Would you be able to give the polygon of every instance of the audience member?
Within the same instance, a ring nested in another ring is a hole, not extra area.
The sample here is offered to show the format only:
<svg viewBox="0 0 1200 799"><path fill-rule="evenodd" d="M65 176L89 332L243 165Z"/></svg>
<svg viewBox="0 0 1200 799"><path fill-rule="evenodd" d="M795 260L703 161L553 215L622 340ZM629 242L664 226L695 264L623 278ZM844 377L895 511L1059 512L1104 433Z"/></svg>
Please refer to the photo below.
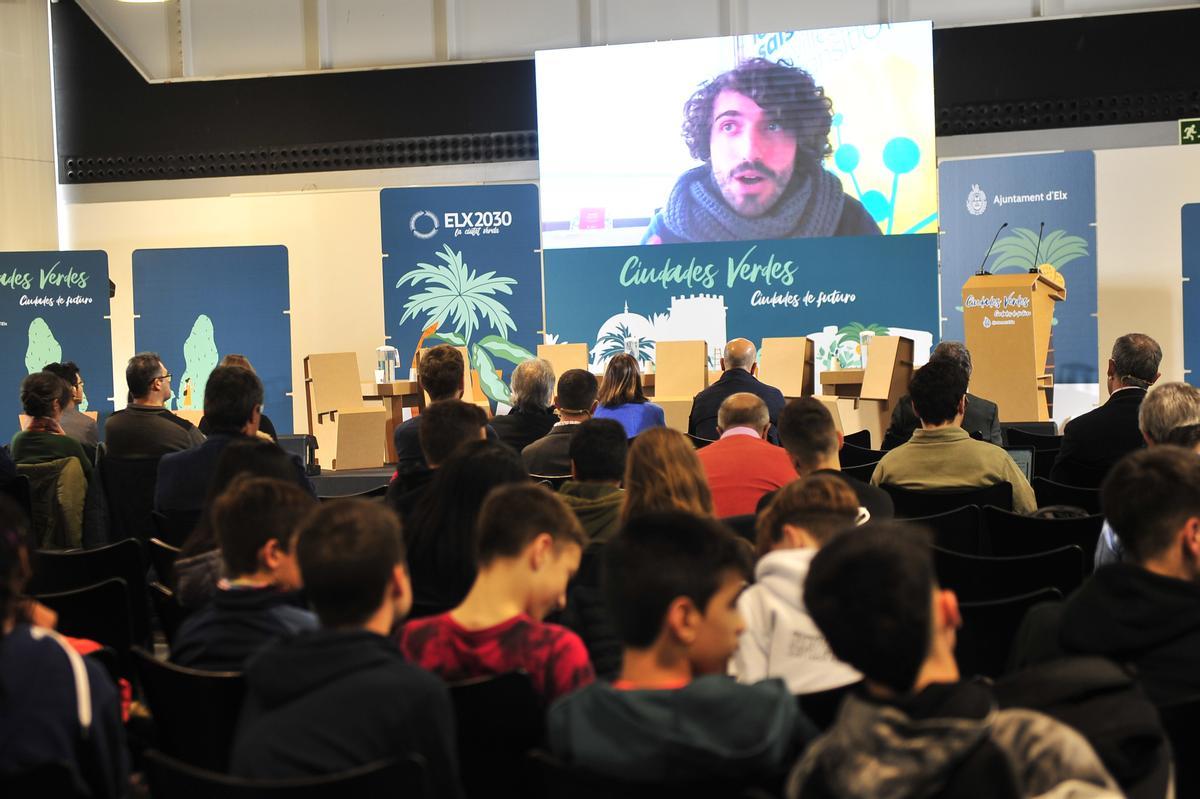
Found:
<svg viewBox="0 0 1200 799"><path fill-rule="evenodd" d="M1112 792L1118 788L1082 735L1047 716L1028 710L996 710L994 697L986 683L961 680L954 655L956 632L961 620L955 594L937 586L928 541L909 525L885 521L832 537L812 559L804 589L804 603L835 655L865 675L865 691L848 695L832 728L809 747L789 778L787 796L861 797L928 795L974 797L990 786L972 780L992 780L996 767L1016 777L1022 796L1040 796L1073 779ZM924 410L921 393L913 393L918 413Z"/></svg>
<svg viewBox="0 0 1200 799"><path fill-rule="evenodd" d="M768 680L752 685L739 684L724 674L745 625L735 605L749 571L739 541L716 522L678 511L640 515L607 545L604 587L625 652L620 678L611 684L596 682L553 704L548 715L548 742L554 754L571 766L635 782L655 783L716 781L772 784L790 765L813 730L781 680Z"/></svg>
<svg viewBox="0 0 1200 799"><path fill-rule="evenodd" d="M217 671L241 671L247 659L272 639L318 628L317 620L295 593L303 586L293 544L298 528L315 508L315 499L294 484L270 478L258 478L242 475L213 504L211 519L227 578L221 582L212 603L189 616L181 626L171 647L171 659L182 666Z"/></svg>
<svg viewBox="0 0 1200 799"><path fill-rule="evenodd" d="M542 621L548 613L563 609L568 582L577 571L586 539L578 522L562 502L546 487L530 484L502 485L490 492L480 511L476 539L477 578L462 603L446 614L409 622L402 630L399 645L408 660L451 682L524 670L546 704L592 682L595 676L586 650L579 636L563 627Z"/></svg>
<svg viewBox="0 0 1200 799"><path fill-rule="evenodd" d="M1164 443L1168 443L1183 447L1200 453L1200 423L1195 424L1188 424L1182 425L1171 430L1168 434Z"/></svg>
<svg viewBox="0 0 1200 799"><path fill-rule="evenodd" d="M99 440L96 420L84 414L79 407L84 400L84 381L76 364L69 362L49 364L42 370L56 375L65 381L72 389L71 401L64 409L59 421L65 433L86 446L95 447Z"/></svg>
<svg viewBox="0 0 1200 799"><path fill-rule="evenodd" d="M248 358L240 354L228 354L219 361L218 367L224 367L233 366L245 369L253 374L257 375ZM266 437L273 441L277 441L277 434L273 424L266 414L260 412L259 425L257 433L261 436ZM201 432L207 436L211 431L211 423L206 414L201 420L198 426Z"/></svg>
<svg viewBox="0 0 1200 799"><path fill-rule="evenodd" d="M593 373L580 369L572 369L564 372L560 378L554 402L559 419L545 436L521 449L521 455L526 468L531 474L552 477L564 476L570 473L570 442L581 423L591 418L596 408L598 381Z"/></svg>
<svg viewBox="0 0 1200 799"><path fill-rule="evenodd" d="M694 398L688 424L688 434L704 439L715 440L719 435L719 410L725 400L736 393L749 393L759 398L766 406L769 418L769 432L766 438L772 443L779 443L777 428L779 416L785 406L785 399L779 389L763 383L757 379L757 351L753 342L743 338L736 338L726 344L720 363L723 374L717 381L700 392Z"/></svg>
<svg viewBox="0 0 1200 799"><path fill-rule="evenodd" d="M569 451L572 479L564 483L559 490L560 496L578 519L586 534L589 542L603 542L612 538L619 530L621 509L624 502L624 492L620 487L626 466L628 443L624 429L618 422L610 419L590 419L577 426L575 435L571 437Z"/></svg>
<svg viewBox="0 0 1200 799"><path fill-rule="evenodd" d="M208 484L202 511L195 527L184 541L174 569L176 582L174 589L180 603L185 607L196 608L204 605L215 595L222 572L221 555L212 522L212 511L217 500L239 475L245 474L297 483L311 494L312 488L307 479L297 474L297 461L275 444L256 438L239 438L226 445L217 462L215 470Z"/></svg>
<svg viewBox="0 0 1200 799"><path fill-rule="evenodd" d="M1114 344L1107 370L1108 400L1096 409L1070 420L1064 428L1062 442L1050 474L1052 481L1075 486L1098 487L1111 466L1127 453L1144 447L1144 440L1138 428L1138 410L1150 386L1158 380L1162 349L1155 340L1143 334L1134 333L1121 336Z"/></svg>
<svg viewBox="0 0 1200 799"><path fill-rule="evenodd" d="M554 412L553 397L555 386L555 377L552 365L546 359L534 358L523 362L514 368L511 379L511 410L507 414L494 417L491 423L500 441L520 452L527 446L546 435L558 420Z"/></svg>
<svg viewBox="0 0 1200 799"><path fill-rule="evenodd" d="M833 656L804 605L803 592L806 576L815 553L834 535L855 525L859 512L858 500L845 481L833 474L817 474L792 482L778 491L757 522L757 547L759 558L755 568L755 582L738 598L738 608L747 622L731 665L731 671L741 683L752 683L770 677L784 678L792 694L807 694L839 688L858 682L862 675Z"/></svg>
<svg viewBox="0 0 1200 799"><path fill-rule="evenodd" d="M419 429L419 439L427 466L417 466L404 473L398 473L388 486L387 501L400 515L406 527L413 509L427 490L435 469L463 444L484 439L487 422L487 415L480 407L458 400L444 400L428 407L422 415L424 419Z"/></svg>
<svg viewBox="0 0 1200 799"><path fill-rule="evenodd" d="M843 436L837 429L831 413L824 403L813 397L793 399L785 408L780 417L779 427L781 442L790 457L793 467L800 477L817 474L831 474L843 480L856 494L860 507L865 508L867 519L884 519L894 517L894 506L890 496L884 490L841 474L839 452L843 445ZM773 491L760 499L757 508L760 513L774 496Z"/></svg>
<svg viewBox="0 0 1200 799"><path fill-rule="evenodd" d="M476 577L474 536L480 510L489 491L500 484L527 482L528 476L518 456L508 447L497 442L477 441L460 446L436 471L425 494L418 500L404 529L414 596L414 617L442 613L459 605L467 594Z"/></svg>
<svg viewBox="0 0 1200 799"><path fill-rule="evenodd" d="M967 392L966 397L966 408L961 426L973 437L1000 446L1004 444L997 404ZM909 395L903 395L893 410L890 426L886 432L883 447L889 449L904 443L910 439L913 432L921 426ZM963 343L955 341L943 341L935 347L930 356L930 360L946 358L957 362L966 373L969 382L973 369L971 355Z"/></svg>
<svg viewBox="0 0 1200 799"><path fill-rule="evenodd" d="M1194 444L1187 443L1187 428L1200 426L1200 389L1181 382L1159 384L1147 393L1138 410L1138 425L1147 448L1166 443L1175 443L1172 436L1181 438L1186 449L1195 449ZM1107 519L1103 526L1095 553L1094 564L1096 568L1106 564L1121 561L1124 551L1118 536Z"/></svg>
<svg viewBox="0 0 1200 799"><path fill-rule="evenodd" d="M23 591L30 574L27 525L22 512L10 499L0 496L0 731L0 774L13 775L51 764L62 764L71 769L76 779L94 798L117 799L127 795L129 767L118 692L103 667L97 661L82 657L60 635L31 621Z"/></svg>
<svg viewBox="0 0 1200 799"><path fill-rule="evenodd" d="M683 510L700 516L714 517L712 496L699 460L691 443L683 434L669 428L661 427L648 430L636 438L629 450L624 481L625 501L621 516L622 525L639 515L654 511Z"/></svg>
<svg viewBox="0 0 1200 799"><path fill-rule="evenodd" d="M92 463L79 442L65 433L59 422L64 408L71 404L72 390L68 384L55 374L43 371L27 375L21 382L20 397L24 414L31 417L27 428L14 436L11 443L11 454L16 464L38 464L73 457L78 460L84 475L90 480L92 472Z"/></svg>
<svg viewBox="0 0 1200 799"><path fill-rule="evenodd" d="M465 362L459 350L447 344L442 344L425 351L419 363L418 376L420 386L428 395L427 409L442 401L462 398L467 379ZM425 413L421 413L397 426L393 435L398 462L397 471L402 474L414 469L428 467L421 447L419 433ZM496 432L489 425L485 428L488 440L497 440Z"/></svg>
<svg viewBox="0 0 1200 799"><path fill-rule="evenodd" d="M447 687L434 676L406 662L387 636L412 605L411 587L404 563L405 550L398 519L388 508L363 500L347 499L324 504L299 531L296 552L306 593L320 619L321 629L271 644L251 659L246 668L247 696L233 750L231 770L236 776L274 779L333 774L415 752L425 758L432 796L460 797L453 707Z"/></svg>
<svg viewBox="0 0 1200 799"><path fill-rule="evenodd" d="M765 495L796 479L797 473L786 450L765 441L771 426L766 404L754 394L742 392L729 395L721 404L717 429L721 439L696 452L712 493L716 515L721 518L754 513L759 500Z"/></svg>
<svg viewBox="0 0 1200 799"><path fill-rule="evenodd" d="M643 392L640 371L637 359L625 352L612 357L607 365L598 396L598 406L593 414L598 418L610 418L622 423L629 438L634 438L645 430L665 426L665 414L660 406L647 400Z"/></svg>
<svg viewBox="0 0 1200 799"><path fill-rule="evenodd" d="M931 360L914 373L909 385L909 394L923 427L914 432L909 442L885 453L876 467L871 479L873 485L890 485L913 489L963 489L1007 482L1012 485L1013 509L1019 513L1030 513L1037 509L1037 501L1031 486L1012 458L1004 449L988 442L973 440L961 426L966 400L967 375L959 364L949 359Z"/></svg>
<svg viewBox="0 0 1200 799"><path fill-rule="evenodd" d="M159 457L166 454L196 447L204 441L204 436L192 423L168 411L164 404L172 397L170 382L172 376L155 353L145 352L131 357L126 369L126 378L130 399L125 408L112 414L105 423L106 454L111 457L130 459Z"/></svg>

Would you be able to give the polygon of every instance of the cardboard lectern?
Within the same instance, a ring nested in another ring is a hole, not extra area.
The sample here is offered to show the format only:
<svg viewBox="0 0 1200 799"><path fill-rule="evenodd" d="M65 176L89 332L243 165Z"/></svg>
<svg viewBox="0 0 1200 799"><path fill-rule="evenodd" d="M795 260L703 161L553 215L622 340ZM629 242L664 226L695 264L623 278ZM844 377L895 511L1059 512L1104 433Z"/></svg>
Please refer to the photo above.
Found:
<svg viewBox="0 0 1200 799"><path fill-rule="evenodd" d="M1046 421L1050 419L1048 396L1054 377L1046 372L1053 316L1053 304L1066 298L1065 283L1059 273L1047 264L1037 272L975 275L968 279L962 290L965 343L971 353L974 366L971 381L971 392L996 402L1001 422Z"/></svg>
<svg viewBox="0 0 1200 799"><path fill-rule="evenodd" d="M352 352L314 354L304 357L305 387L310 432L317 438L319 451L323 457L327 455L327 468L334 470L382 467L385 461L385 424L387 413L382 407L366 407L362 395L356 354Z"/></svg>
<svg viewBox="0 0 1200 799"><path fill-rule="evenodd" d="M878 449L882 444L884 433L890 425L891 415L896 404L905 393L913 370L914 340L900 336L874 336L866 346L866 367L857 369L826 370L821 376L822 394L820 399L828 404L840 431L848 434L864 429L870 431L872 446Z"/></svg>
<svg viewBox="0 0 1200 799"><path fill-rule="evenodd" d="M790 399L814 395L814 353L813 342L806 337L764 337L761 344L758 377L763 383L780 389L786 399Z"/></svg>

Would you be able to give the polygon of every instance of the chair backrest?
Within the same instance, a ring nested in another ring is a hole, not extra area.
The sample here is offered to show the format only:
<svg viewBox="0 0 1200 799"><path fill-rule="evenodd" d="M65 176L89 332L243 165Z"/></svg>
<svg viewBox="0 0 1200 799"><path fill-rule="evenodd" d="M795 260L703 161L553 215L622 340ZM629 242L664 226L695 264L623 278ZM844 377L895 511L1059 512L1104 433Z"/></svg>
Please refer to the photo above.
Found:
<svg viewBox="0 0 1200 799"><path fill-rule="evenodd" d="M1056 449L1035 449L1034 454L1033 477L1049 480L1055 462L1058 456L1060 450Z"/></svg>
<svg viewBox="0 0 1200 799"><path fill-rule="evenodd" d="M528 766L527 753L543 744L545 736L545 707L525 672L512 672L496 676L480 678L452 684L450 689L456 715L460 769L467 796L503 795L516 796L532 794L537 784L536 773Z"/></svg>
<svg viewBox="0 0 1200 799"><path fill-rule="evenodd" d="M158 581L166 585L174 585L174 565L180 553L180 548L169 544L157 538L152 538L148 541L147 548L148 556Z"/></svg>
<svg viewBox="0 0 1200 799"><path fill-rule="evenodd" d="M728 526L740 537L748 541L752 544L756 543L756 514L741 514L720 519L720 521Z"/></svg>
<svg viewBox="0 0 1200 799"><path fill-rule="evenodd" d="M1176 797L1196 796L1200 790L1200 696L1180 702L1159 706L1159 713L1164 728L1170 741L1174 756Z"/></svg>
<svg viewBox="0 0 1200 799"><path fill-rule="evenodd" d="M535 482L539 482L546 485L554 491L558 491L565 482L573 478L569 474L565 475L554 475L530 474L530 478Z"/></svg>
<svg viewBox="0 0 1200 799"><path fill-rule="evenodd" d="M846 442L839 452L839 464L843 468L878 462L885 453L880 450L876 450L860 447Z"/></svg>
<svg viewBox="0 0 1200 799"><path fill-rule="evenodd" d="M1067 505L1081 508L1090 514L1096 514L1101 513L1099 489L1064 485L1041 477L1035 477L1032 483L1039 507L1045 507L1053 505Z"/></svg>
<svg viewBox="0 0 1200 799"><path fill-rule="evenodd" d="M713 439L708 439L688 433L687 436L695 449L701 449L715 442Z"/></svg>
<svg viewBox="0 0 1200 799"><path fill-rule="evenodd" d="M135 648L132 654L137 673L154 721L156 745L160 751L195 766L224 772L227 768L238 718L245 694L245 684L242 675L236 672L208 672L182 667L157 659L143 648Z"/></svg>
<svg viewBox="0 0 1200 799"><path fill-rule="evenodd" d="M380 498L386 496L388 489L388 484L381 485L372 487L356 493L331 495L326 496L324 495L318 497L320 502L325 502L334 500L355 498L360 499L369 499Z"/></svg>
<svg viewBox="0 0 1200 799"><path fill-rule="evenodd" d="M128 587L123 579L111 578L90 586L68 591L31 595L57 613L57 631L67 636L92 640L113 649L122 661L122 672L129 677L128 657L133 641Z"/></svg>
<svg viewBox="0 0 1200 799"><path fill-rule="evenodd" d="M892 496L896 516L900 518L926 517L942 513L969 505L991 505L1008 510L1012 510L1012 485L1006 481L976 488L944 490L926 490L910 489L887 484L880 486Z"/></svg>
<svg viewBox="0 0 1200 799"><path fill-rule="evenodd" d="M27 519L32 519L32 503L29 477L19 474L8 480L0 482L0 494L7 496L17 504L25 514ZM30 549L37 549L41 541L32 540L36 532L31 528L30 533L31 537Z"/></svg>
<svg viewBox="0 0 1200 799"><path fill-rule="evenodd" d="M1004 431L1006 443L1010 446L1027 446L1032 447L1036 450L1056 450L1061 447L1062 435L1047 435L1031 432L1017 428L1009 428Z"/></svg>
<svg viewBox="0 0 1200 799"><path fill-rule="evenodd" d="M85 799L92 796L91 792L84 787L77 778L75 769L71 764L60 761L52 761L36 765L19 772L0 775L0 793L7 799L45 799L49 797L56 799Z"/></svg>
<svg viewBox="0 0 1200 799"><path fill-rule="evenodd" d="M968 505L942 513L909 519L910 521L930 528L934 534L934 545L953 552L971 555L982 555L987 553L982 534L980 508L976 505Z"/></svg>
<svg viewBox="0 0 1200 799"><path fill-rule="evenodd" d="M1081 548L1085 556L1085 572L1090 572L1104 516L1096 514L1067 518L1044 518L1013 513L996 508L983 508L983 524L990 546L991 554L999 556L1019 556L1049 551L1064 546L1075 545Z"/></svg>
<svg viewBox="0 0 1200 799"><path fill-rule="evenodd" d="M398 759L368 764L339 774L277 780L253 780L235 777L192 766L154 750L145 752L147 778L152 796L170 799L347 799L393 799L397 797L420 799L431 796L424 758L414 753Z"/></svg>
<svg viewBox="0 0 1200 799"><path fill-rule="evenodd" d="M181 547L191 533L199 523L203 513L199 510L169 510L165 511L153 510L151 515L158 537L163 542L175 547Z"/></svg>
<svg viewBox="0 0 1200 799"><path fill-rule="evenodd" d="M934 560L939 582L943 587L954 590L961 602L982 602L1024 595L1048 587L1056 588L1066 597L1081 584L1084 572L1083 551L1077 546L1066 546L1046 552L1017 557L979 557L951 552L934 546Z"/></svg>
<svg viewBox="0 0 1200 799"><path fill-rule="evenodd" d="M995 679L1005 672L1013 642L1021 623L1029 609L1038 604L1063 600L1063 594L1057 588L1050 587L1007 598L981 602L963 602L959 604L963 626L958 630L955 656L960 672L964 678L980 675Z"/></svg>
<svg viewBox="0 0 1200 799"><path fill-rule="evenodd" d="M131 537L146 540L155 535L156 531L151 515L153 508L159 458L123 459L104 454L97 460L109 513L109 524L114 537Z"/></svg>
<svg viewBox="0 0 1200 799"><path fill-rule="evenodd" d="M310 388L311 410L313 414L322 414L332 411L352 410L363 407L363 403L357 355L353 352L311 354L305 358L306 374ZM310 419L310 425L315 421Z"/></svg>
<svg viewBox="0 0 1200 799"><path fill-rule="evenodd" d="M151 582L147 588L155 614L158 618L169 647L174 645L176 635L180 627L191 611L181 605L173 591L159 582Z"/></svg>
<svg viewBox="0 0 1200 799"><path fill-rule="evenodd" d="M843 435L844 444L848 444L863 449L871 449L871 436L869 430L864 429L856 432Z"/></svg>
<svg viewBox="0 0 1200 799"><path fill-rule="evenodd" d="M1004 437L1008 435L1009 431L1016 429L1022 432L1051 437L1059 434L1057 423L1053 421L1048 421L1044 422L1025 422L1007 423L1003 422L1000 424Z"/></svg>
<svg viewBox="0 0 1200 799"><path fill-rule="evenodd" d="M875 462L841 468L842 474L864 483L869 483L878 464L878 461Z"/></svg>

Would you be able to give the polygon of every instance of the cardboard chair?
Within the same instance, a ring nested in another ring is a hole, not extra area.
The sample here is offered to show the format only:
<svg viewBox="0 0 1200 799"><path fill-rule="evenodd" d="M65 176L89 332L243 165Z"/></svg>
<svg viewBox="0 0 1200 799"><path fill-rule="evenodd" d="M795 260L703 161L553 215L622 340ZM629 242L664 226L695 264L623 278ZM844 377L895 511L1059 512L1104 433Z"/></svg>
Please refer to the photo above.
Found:
<svg viewBox="0 0 1200 799"><path fill-rule="evenodd" d="M708 386L707 346L704 340L659 341L656 346L654 385L654 402L663 408L666 419L666 426L684 433L688 431L688 422L694 396Z"/></svg>
<svg viewBox="0 0 1200 799"><path fill-rule="evenodd" d="M814 343L806 337L767 337L762 339L757 377L764 383L780 389L786 399L790 399L814 395Z"/></svg>
<svg viewBox="0 0 1200 799"><path fill-rule="evenodd" d="M909 338L898 336L874 336L867 346L867 368L832 370L822 372L822 401L836 403L835 423L843 434L865 429L870 431L873 448L882 445L884 433L890 425L892 411L900 398L905 394L913 370L914 342Z"/></svg>
<svg viewBox="0 0 1200 799"><path fill-rule="evenodd" d="M317 437L319 453L326 456L325 461L329 470L339 470L382 467L385 461L385 424L387 413L385 409L365 406L361 392L356 354L352 352L312 354L304 358L305 387L310 433Z"/></svg>
<svg viewBox="0 0 1200 799"><path fill-rule="evenodd" d="M537 356L548 361L551 365L557 380L565 372L572 369L588 370L589 366L589 359L588 346L582 342L574 344L538 344L537 349Z"/></svg>

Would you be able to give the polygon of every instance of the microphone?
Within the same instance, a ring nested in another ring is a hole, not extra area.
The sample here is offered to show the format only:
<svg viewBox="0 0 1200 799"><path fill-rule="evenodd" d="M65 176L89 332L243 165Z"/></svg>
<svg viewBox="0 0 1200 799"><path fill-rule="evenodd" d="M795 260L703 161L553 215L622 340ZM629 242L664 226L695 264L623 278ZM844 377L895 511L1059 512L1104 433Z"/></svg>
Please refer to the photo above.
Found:
<svg viewBox="0 0 1200 799"><path fill-rule="evenodd" d="M992 250L1002 230L1008 226L1008 222L1004 222L997 231L991 244L982 260L976 275L983 275L987 274L984 265Z"/></svg>
<svg viewBox="0 0 1200 799"><path fill-rule="evenodd" d="M1030 272L1037 272L1039 268L1038 259L1040 252L1040 244L1044 230L1044 220L1040 225L1038 239L1032 266L1031 267Z"/></svg>

